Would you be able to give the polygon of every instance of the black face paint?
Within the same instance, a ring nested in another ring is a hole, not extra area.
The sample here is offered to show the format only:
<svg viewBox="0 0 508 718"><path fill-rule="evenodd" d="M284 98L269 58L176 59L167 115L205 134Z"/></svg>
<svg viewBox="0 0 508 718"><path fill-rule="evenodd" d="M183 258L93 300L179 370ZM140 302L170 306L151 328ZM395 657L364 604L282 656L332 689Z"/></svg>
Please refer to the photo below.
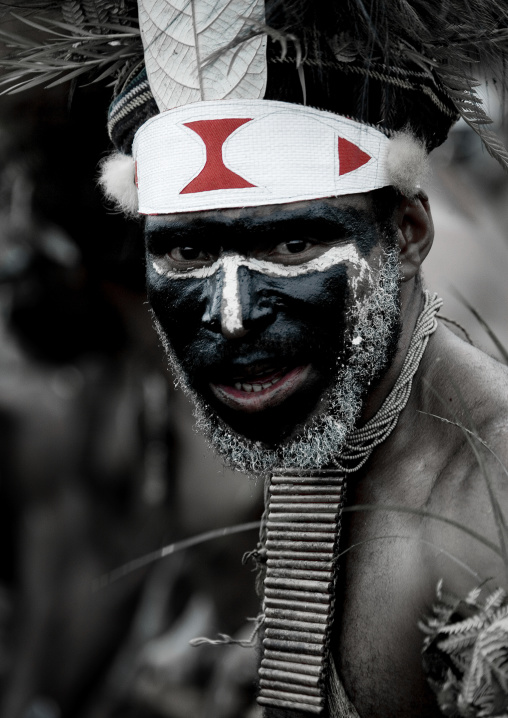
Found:
<svg viewBox="0 0 508 718"><path fill-rule="evenodd" d="M190 386L210 404L227 424L246 437L272 445L290 435L314 410L334 377L338 360L348 361L348 311L354 299L348 277L351 268L346 262L334 264L324 271L314 271L296 276L270 276L248 264L237 268L237 293L241 308L243 331L229 337L221 324L226 280L224 267L220 267L209 276L173 278L160 275L154 267L154 260L177 246L190 249L178 253L191 258L207 257L210 265L224 249L249 257L268 256L270 246L310 239L324 248L350 244L365 258L379 242L379 235L369 212L350 207L338 209L325 202L314 202L297 212L272 207L267 216L251 217L246 209L240 217L224 212L207 213L184 221L170 217L169 223L149 219L147 223L147 275L149 299L158 320L187 376ZM275 403L263 404L263 398L271 389L259 391L259 397L248 397L250 406L260 404L263 409L251 411L235 400L235 385L259 387L282 376L288 376L300 367L308 367L295 388L290 381ZM210 385L230 387L231 401L223 401ZM294 264L294 257L288 255L287 264Z"/></svg>

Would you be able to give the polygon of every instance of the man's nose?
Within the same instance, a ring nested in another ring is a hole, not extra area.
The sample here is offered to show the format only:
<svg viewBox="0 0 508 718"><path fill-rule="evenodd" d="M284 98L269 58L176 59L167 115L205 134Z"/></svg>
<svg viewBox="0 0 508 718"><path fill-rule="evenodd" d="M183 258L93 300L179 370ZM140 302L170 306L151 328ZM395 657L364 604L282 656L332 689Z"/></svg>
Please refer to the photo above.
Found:
<svg viewBox="0 0 508 718"><path fill-rule="evenodd" d="M248 268L241 265L236 255L225 254L221 263L221 267L215 277L210 297L202 319L213 331L220 332L226 339L242 338L254 329L270 322L270 316L274 313L274 306L270 303L259 299L255 284L255 272L251 272Z"/></svg>

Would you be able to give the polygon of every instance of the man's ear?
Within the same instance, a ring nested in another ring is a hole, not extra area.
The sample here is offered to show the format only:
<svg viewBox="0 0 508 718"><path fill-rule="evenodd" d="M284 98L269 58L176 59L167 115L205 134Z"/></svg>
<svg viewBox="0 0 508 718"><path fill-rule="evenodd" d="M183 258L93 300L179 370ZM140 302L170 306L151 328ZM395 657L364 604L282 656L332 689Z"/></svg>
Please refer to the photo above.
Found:
<svg viewBox="0 0 508 718"><path fill-rule="evenodd" d="M432 245L434 234L434 227L428 197L424 192L420 192L414 199L402 198L397 213L401 276L402 281L407 281L413 278L418 272Z"/></svg>

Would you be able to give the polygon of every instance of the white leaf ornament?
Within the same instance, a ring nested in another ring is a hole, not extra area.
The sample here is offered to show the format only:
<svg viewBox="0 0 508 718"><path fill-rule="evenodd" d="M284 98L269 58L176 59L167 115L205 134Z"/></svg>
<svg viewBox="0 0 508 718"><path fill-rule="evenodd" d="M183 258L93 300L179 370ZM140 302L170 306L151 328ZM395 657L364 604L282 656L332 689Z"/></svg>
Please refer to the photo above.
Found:
<svg viewBox="0 0 508 718"><path fill-rule="evenodd" d="M264 23L264 0L138 0L140 28L144 47L145 61L150 87L161 112L197 101L224 99L258 99L264 96L266 84L266 35L258 35L224 52L220 52L240 34Z"/></svg>

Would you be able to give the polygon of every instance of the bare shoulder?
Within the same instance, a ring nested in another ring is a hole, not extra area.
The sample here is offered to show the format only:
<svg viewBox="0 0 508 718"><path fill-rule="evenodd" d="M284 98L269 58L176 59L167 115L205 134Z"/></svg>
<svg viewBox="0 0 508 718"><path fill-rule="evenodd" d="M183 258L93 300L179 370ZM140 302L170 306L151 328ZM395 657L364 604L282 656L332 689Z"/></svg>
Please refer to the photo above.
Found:
<svg viewBox="0 0 508 718"><path fill-rule="evenodd" d="M426 366L422 392L422 402L425 406L425 410L470 430L498 452L501 459L508 465L508 367L480 350L459 338L445 327L441 325L429 344L425 359ZM450 435L449 450L453 451L467 439L463 431L457 430L455 426ZM442 421L440 432L444 429Z"/></svg>
<svg viewBox="0 0 508 718"><path fill-rule="evenodd" d="M470 411L472 419L482 425L494 421L508 418L508 367L458 337L441 324L435 335L435 339L429 345L428 358L431 375L436 386L449 399L454 395L463 409Z"/></svg>
<svg viewBox="0 0 508 718"><path fill-rule="evenodd" d="M436 432L440 432L441 444L445 446L441 468L435 479L427 505L427 509L444 517L467 529L462 530L449 524L429 521L427 527L433 542L458 560L453 566L453 559L436 558L436 572L446 576L455 592L462 593L480 580L491 578L498 584L506 585L506 570L499 556L499 527L496 513L499 507L508 516L508 369L504 365L463 341L441 326L433 343L429 344L428 371L434 389L427 401L431 413L444 418L445 422L437 420ZM468 569L463 569L460 562Z"/></svg>

